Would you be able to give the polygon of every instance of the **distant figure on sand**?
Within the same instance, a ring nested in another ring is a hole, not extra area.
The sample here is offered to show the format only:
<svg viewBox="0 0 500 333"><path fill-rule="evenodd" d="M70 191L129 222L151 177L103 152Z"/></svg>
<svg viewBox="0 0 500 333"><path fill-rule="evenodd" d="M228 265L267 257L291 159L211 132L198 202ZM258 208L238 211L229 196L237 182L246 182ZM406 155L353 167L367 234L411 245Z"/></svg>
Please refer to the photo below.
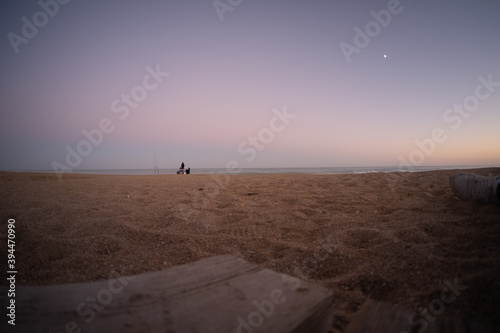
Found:
<svg viewBox="0 0 500 333"><path fill-rule="evenodd" d="M186 168L188 169L184 170L185 165L184 162L182 162L180 167L178 171L177 170L177 174L190 174L190 168Z"/></svg>
<svg viewBox="0 0 500 333"><path fill-rule="evenodd" d="M462 200L467 201L475 201L483 203L496 204L500 204L500 176L492 177L485 177L473 174L459 173L450 177L449 183L452 190L455 195Z"/></svg>

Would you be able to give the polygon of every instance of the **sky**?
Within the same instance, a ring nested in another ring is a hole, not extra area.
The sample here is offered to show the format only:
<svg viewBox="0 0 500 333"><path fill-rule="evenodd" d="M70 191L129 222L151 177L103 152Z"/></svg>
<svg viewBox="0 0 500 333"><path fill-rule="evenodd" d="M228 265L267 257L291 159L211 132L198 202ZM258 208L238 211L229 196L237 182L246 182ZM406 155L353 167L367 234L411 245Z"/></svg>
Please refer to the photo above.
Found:
<svg viewBox="0 0 500 333"><path fill-rule="evenodd" d="M191 168L267 167L432 166L500 166L500 2L496 0L400 0L381 1L323 0L203 0L148 0L70 1L43 0L39 1L2 1L0 5L0 31L2 35L0 53L0 170L152 169L155 155L160 168L177 168L182 160Z"/></svg>

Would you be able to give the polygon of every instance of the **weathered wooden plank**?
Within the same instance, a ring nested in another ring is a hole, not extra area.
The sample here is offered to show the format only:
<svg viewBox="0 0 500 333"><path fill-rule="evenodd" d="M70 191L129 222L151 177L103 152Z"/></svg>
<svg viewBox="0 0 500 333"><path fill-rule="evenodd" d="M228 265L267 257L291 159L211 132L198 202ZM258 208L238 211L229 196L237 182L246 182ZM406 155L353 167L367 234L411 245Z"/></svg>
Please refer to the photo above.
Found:
<svg viewBox="0 0 500 333"><path fill-rule="evenodd" d="M469 323L459 318L452 318L444 316L433 316L428 320L421 316L417 317L415 316L410 320L413 312L407 309L402 308L383 302L378 302L371 300L367 300L362 306L346 329L344 333L356 333L360 332L383 333L389 332L406 333L414 332L437 333L500 333L499 327Z"/></svg>
<svg viewBox="0 0 500 333"><path fill-rule="evenodd" d="M18 287L16 298L16 328L24 332L108 332L240 332L244 333L261 332L327 332L332 326L332 293L322 286L268 270L232 256L218 256L189 264L161 271L91 283L72 284L38 287ZM6 293L2 290L0 298L4 305Z"/></svg>

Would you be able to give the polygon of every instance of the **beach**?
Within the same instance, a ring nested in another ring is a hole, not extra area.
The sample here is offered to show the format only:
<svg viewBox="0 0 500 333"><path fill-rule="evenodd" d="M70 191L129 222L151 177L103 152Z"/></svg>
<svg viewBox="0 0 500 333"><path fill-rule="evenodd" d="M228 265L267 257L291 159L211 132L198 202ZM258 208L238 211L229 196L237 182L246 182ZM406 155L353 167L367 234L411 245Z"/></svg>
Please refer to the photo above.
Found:
<svg viewBox="0 0 500 333"><path fill-rule="evenodd" d="M236 175L101 175L63 174L61 180L53 173L0 172L2 228L0 243L5 250L7 220L16 219L16 259L18 284L39 286L103 280L118 274L122 276L160 270L223 254L231 254L275 271L323 284L335 294L335 314L332 332L342 332L361 305L369 298L418 311L443 303L438 315L464 318L477 323L500 324L500 206L459 201L450 190L448 179L453 174L465 170L441 170L424 172L318 175L304 174ZM500 175L500 167L471 170L480 175Z"/></svg>

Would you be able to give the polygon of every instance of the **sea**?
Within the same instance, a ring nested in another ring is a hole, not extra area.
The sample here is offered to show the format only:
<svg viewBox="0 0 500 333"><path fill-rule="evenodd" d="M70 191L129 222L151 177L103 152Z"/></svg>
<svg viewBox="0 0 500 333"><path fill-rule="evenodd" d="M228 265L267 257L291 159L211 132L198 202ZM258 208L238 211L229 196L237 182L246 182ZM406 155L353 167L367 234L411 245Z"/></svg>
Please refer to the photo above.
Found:
<svg viewBox="0 0 500 333"><path fill-rule="evenodd" d="M399 172L419 172L439 170L464 169L490 167L492 166L427 166L397 167L311 167L289 168L242 168L236 171L228 172L227 168L196 168L191 167L191 174L231 174L229 175L244 174L248 175L255 174L346 174L380 173ZM124 175L151 175L155 174L154 169L75 169L64 173L85 174ZM168 174L176 174L177 169L159 169L157 173L161 175ZM4 171L39 172L54 173L54 170L6 170Z"/></svg>

